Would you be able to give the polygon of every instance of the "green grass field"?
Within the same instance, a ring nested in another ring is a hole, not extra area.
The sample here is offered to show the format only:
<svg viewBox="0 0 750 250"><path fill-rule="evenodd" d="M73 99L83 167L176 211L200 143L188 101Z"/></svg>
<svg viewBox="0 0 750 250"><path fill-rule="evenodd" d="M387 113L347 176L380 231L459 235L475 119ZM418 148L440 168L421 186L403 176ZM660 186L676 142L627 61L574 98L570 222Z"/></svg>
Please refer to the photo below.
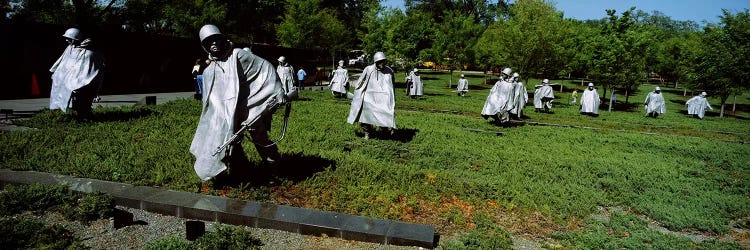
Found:
<svg viewBox="0 0 750 250"><path fill-rule="evenodd" d="M396 122L398 129L395 138L363 139L355 134L355 126L346 123L350 101L335 98L327 91L303 91L293 107L286 139L278 145L285 159L276 172L257 166L260 160L250 141L243 142L246 153L254 166L233 173L247 175L248 182L231 186L223 190L201 190L212 194L434 225L443 236L442 247L452 249L474 245L507 247L508 241L496 241L509 233L545 240L549 247L611 249L643 247L652 248L733 248L747 247L750 234L731 227L747 228L750 211L750 124L750 95L738 96L738 110L718 118L719 100L708 98L714 109L702 120L688 117L682 104L691 96L682 97L682 90L662 86L667 105L667 113L655 119L644 117L642 102L654 86L644 85L630 99L631 106L624 103L625 95L618 93L616 110L608 113L602 104L599 117L581 116L576 105L569 105L570 91L576 87L581 92L580 81L551 80L564 85L564 93L557 92L552 114L534 113L533 105L525 107L527 125L505 128L490 124L479 115L491 85L482 85L484 75L466 73L471 85L468 96L458 97L448 86L448 73L422 71L426 95L420 99L408 99L401 84L396 87ZM39 129L0 134L0 167L18 170L33 170L196 192L201 183L193 171L193 157L188 151L200 113L198 101L185 99L153 107L97 108L94 121L80 122L58 112L43 112L19 124ZM660 225L672 231L709 235L711 240L695 243L686 237L663 233L648 227L648 223ZM271 137L279 137L282 112L277 112ZM594 219L610 208L625 208L604 220ZM476 231L482 228L497 232L488 236ZM531 93L539 81L525 83ZM396 80L402 84L404 73L397 73ZM459 72L454 72L453 84L458 81Z"/></svg>

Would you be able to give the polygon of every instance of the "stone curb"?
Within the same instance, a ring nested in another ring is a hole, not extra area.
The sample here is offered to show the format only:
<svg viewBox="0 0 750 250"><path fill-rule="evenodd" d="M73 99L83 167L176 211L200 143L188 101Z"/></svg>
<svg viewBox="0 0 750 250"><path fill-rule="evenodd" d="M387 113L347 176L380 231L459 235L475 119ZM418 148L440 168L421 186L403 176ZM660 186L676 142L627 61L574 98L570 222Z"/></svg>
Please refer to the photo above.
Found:
<svg viewBox="0 0 750 250"><path fill-rule="evenodd" d="M417 246L427 248L435 248L439 237L435 232L433 226L378 219L332 212L250 201L244 201L222 197L127 184L32 171L16 171L0 168L0 187L9 184L29 184L36 183L52 185L63 184L69 185L71 190L83 192L102 192L113 196L117 205L183 218L196 220L213 221L228 224L280 230L307 235L337 237L342 239L405 246Z"/></svg>

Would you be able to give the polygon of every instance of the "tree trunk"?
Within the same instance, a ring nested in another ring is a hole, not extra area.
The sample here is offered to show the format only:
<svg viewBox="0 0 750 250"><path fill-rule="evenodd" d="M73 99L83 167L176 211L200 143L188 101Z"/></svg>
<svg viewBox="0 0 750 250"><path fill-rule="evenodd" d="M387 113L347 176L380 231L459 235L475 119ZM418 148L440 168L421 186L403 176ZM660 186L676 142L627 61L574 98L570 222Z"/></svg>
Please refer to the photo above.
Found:
<svg viewBox="0 0 750 250"><path fill-rule="evenodd" d="M625 104L628 104L629 102L629 88L627 88L625 94L626 100Z"/></svg>
<svg viewBox="0 0 750 250"><path fill-rule="evenodd" d="M450 71L449 84L449 89L452 88L452 81L453 71L455 70L451 69Z"/></svg>
<svg viewBox="0 0 750 250"><path fill-rule="evenodd" d="M610 97L609 99L609 103L608 112L611 112L612 111L613 103L614 105L613 98ZM614 95L614 90L612 90L612 94Z"/></svg>
<svg viewBox="0 0 750 250"><path fill-rule="evenodd" d="M732 111L733 115L736 111L736 103L737 95L735 94L733 98L733 102Z"/></svg>

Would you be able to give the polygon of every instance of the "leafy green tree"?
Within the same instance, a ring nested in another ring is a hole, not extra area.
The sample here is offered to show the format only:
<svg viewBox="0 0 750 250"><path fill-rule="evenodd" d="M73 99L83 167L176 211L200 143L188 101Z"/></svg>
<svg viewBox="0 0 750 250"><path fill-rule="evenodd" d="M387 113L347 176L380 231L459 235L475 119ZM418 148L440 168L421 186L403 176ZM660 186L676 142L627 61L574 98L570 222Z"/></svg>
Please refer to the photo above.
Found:
<svg viewBox="0 0 750 250"><path fill-rule="evenodd" d="M224 22L226 22L227 30L236 35L232 40L239 43L262 43L277 44L275 26L281 22L286 6L285 1L267 0L236 0L234 1L224 1L226 5L226 17Z"/></svg>
<svg viewBox="0 0 750 250"><path fill-rule="evenodd" d="M346 39L352 35L345 29L345 25L337 18L336 13L333 9L325 8L321 8L321 0L289 0L283 20L277 27L277 35L280 45L287 47L300 48L326 48L330 49L345 43Z"/></svg>
<svg viewBox="0 0 750 250"><path fill-rule="evenodd" d="M601 32L601 24L597 22L576 20L572 19L566 19L568 30L566 38L560 41L563 48L563 58L567 58L567 62L560 73L560 75L572 78L576 77L587 78L593 66L592 63L593 54L596 43L594 42Z"/></svg>
<svg viewBox="0 0 750 250"><path fill-rule="evenodd" d="M691 79L690 75L692 71L695 60L695 56L701 46L700 34L696 32L685 32L665 39L660 43L655 45L655 61L652 65L651 71L658 72L661 77L669 80L674 81L676 87L682 80Z"/></svg>
<svg viewBox="0 0 750 250"><path fill-rule="evenodd" d="M729 96L740 93L748 88L747 78L750 70L750 64L747 60L747 56L750 56L750 13L746 8L745 11L733 14L724 9L720 24L711 24L705 28L702 43L703 48L699 53L697 62L695 66L695 81L690 85L693 89L705 91L720 98L721 104L721 112L719 116L723 117L725 104Z"/></svg>
<svg viewBox="0 0 750 250"><path fill-rule="evenodd" d="M9 9L10 18L14 20L55 24L65 26L74 26L88 30L95 30L108 23L114 6L119 5L122 0L108 0L104 1L84 0L73 0L69 1L63 0L12 0L4 4L7 6L14 6ZM5 18L4 12L2 17Z"/></svg>
<svg viewBox="0 0 750 250"><path fill-rule="evenodd" d="M362 25L364 19L370 9L379 7L379 0L323 0L321 5L325 8L329 8L335 10L339 19L343 22L352 37L350 48L360 48L362 40L360 40L361 36L357 36L365 31Z"/></svg>
<svg viewBox="0 0 750 250"><path fill-rule="evenodd" d="M592 59L593 66L591 76L605 87L604 96L606 96L606 89L611 88L613 92L615 88L620 88L625 90L626 104L629 100L629 96L636 87L640 80L645 78L646 74L645 69L646 62L645 57L650 40L648 38L650 35L642 29L638 29L638 27L631 15L635 8L633 7L618 17L615 10L606 10L609 17L607 22L604 26L601 34L595 41L595 46L594 55Z"/></svg>
<svg viewBox="0 0 750 250"><path fill-rule="evenodd" d="M3 1L1 2L0 3L0 20L3 20L7 19L8 12L9 14L11 10L9 1Z"/></svg>
<svg viewBox="0 0 750 250"><path fill-rule="evenodd" d="M389 27L385 42L385 50L392 55L397 67L404 69L413 67L424 61L435 60L429 50L432 46L436 34L435 25L424 13L414 12L403 17L400 22L385 24Z"/></svg>
<svg viewBox="0 0 750 250"><path fill-rule="evenodd" d="M566 31L566 24L563 20L562 14L555 9L551 2L542 0L518 0L510 7L511 15L508 20L501 20L489 26L478 40L475 48L477 55L478 64L488 66L498 65L509 66L526 78L533 77L545 77L554 76L564 69L564 49L560 43L564 38Z"/></svg>
<svg viewBox="0 0 750 250"><path fill-rule="evenodd" d="M446 11L446 16L443 23L437 25L431 50L432 56L439 64L449 66L452 75L454 69L464 69L464 65L474 62L474 53L473 49L478 38L475 34L480 34L485 28L470 15L465 15L456 11ZM452 87L452 76L449 82L449 88Z"/></svg>
<svg viewBox="0 0 750 250"><path fill-rule="evenodd" d="M498 17L508 13L509 4L507 0L492 1L482 0L464 0L460 1L454 0L405 0L405 6L408 14L415 12L419 12L425 14L437 23L441 23L448 17L449 13L461 13L473 19L486 26L495 21Z"/></svg>
<svg viewBox="0 0 750 250"><path fill-rule="evenodd" d="M145 32L186 37L195 37L198 30L205 24L214 24L220 27L224 33L235 36L233 30L227 29L226 14L226 5L216 0L194 1L166 0L129 0L123 7L123 14L125 17L125 29L130 31Z"/></svg>
<svg viewBox="0 0 750 250"><path fill-rule="evenodd" d="M413 12L407 16L400 9L388 8L378 8L372 10L369 14L364 24L368 33L364 33L363 43L363 47L366 52L371 54L377 51L384 51L394 67L398 70L405 70L430 57L427 49L431 48L434 32L433 22L424 13L418 12Z"/></svg>

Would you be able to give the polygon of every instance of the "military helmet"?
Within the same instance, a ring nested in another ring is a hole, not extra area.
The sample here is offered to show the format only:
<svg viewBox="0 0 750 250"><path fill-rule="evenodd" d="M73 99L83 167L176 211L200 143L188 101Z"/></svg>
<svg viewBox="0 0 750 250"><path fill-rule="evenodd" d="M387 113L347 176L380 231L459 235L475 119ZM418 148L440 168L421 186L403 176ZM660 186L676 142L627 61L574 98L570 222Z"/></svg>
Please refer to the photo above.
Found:
<svg viewBox="0 0 750 250"><path fill-rule="evenodd" d="M216 36L220 36L225 37L225 35L221 33L218 27L214 25L210 24L206 24L201 28L199 32L199 36L201 43L204 43L209 37Z"/></svg>
<svg viewBox="0 0 750 250"><path fill-rule="evenodd" d="M80 30L76 28L70 28L66 30L62 36L67 38L79 41L83 38L82 37Z"/></svg>
<svg viewBox="0 0 750 250"><path fill-rule="evenodd" d="M589 82L591 83L588 83L589 88L590 87L594 87L594 86L593 82Z"/></svg>
<svg viewBox="0 0 750 250"><path fill-rule="evenodd" d="M514 73L513 73L512 77L516 78L521 76L516 72Z"/></svg>
<svg viewBox="0 0 750 250"><path fill-rule="evenodd" d="M549 82L549 80L547 79L543 79L543 81L541 81L545 84L548 84Z"/></svg>
<svg viewBox="0 0 750 250"><path fill-rule="evenodd" d="M386 60L386 57L384 53L379 51L380 52L376 52L373 57L375 63L376 62L383 60Z"/></svg>
<svg viewBox="0 0 750 250"><path fill-rule="evenodd" d="M286 60L284 56L281 56L278 58L278 62L283 63L286 61Z"/></svg>
<svg viewBox="0 0 750 250"><path fill-rule="evenodd" d="M502 70L502 74L509 75L511 74L511 69L509 68L505 68Z"/></svg>

